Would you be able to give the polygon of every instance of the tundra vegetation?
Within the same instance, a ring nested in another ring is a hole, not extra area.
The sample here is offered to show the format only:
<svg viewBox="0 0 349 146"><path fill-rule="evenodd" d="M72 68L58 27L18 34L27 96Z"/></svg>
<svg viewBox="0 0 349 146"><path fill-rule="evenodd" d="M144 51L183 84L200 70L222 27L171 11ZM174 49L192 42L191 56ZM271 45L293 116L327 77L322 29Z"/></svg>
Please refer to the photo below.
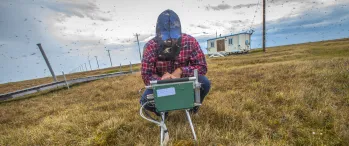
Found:
<svg viewBox="0 0 349 146"><path fill-rule="evenodd" d="M197 115L193 115L192 119L198 136L198 145L349 145L349 39L336 40L266 48L268 52L264 53L259 49L252 51L248 54L231 56L220 58L207 58L208 66L207 76L212 82L212 87ZM30 95L23 99L8 101L0 103L0 145L159 145L159 127L139 117L139 95L138 90L144 86L140 74L136 73L123 76L98 80L73 86L70 90L64 89L38 93ZM170 112L167 122L170 136L169 145L194 145L190 128L183 111ZM30 81L13 83L14 88L19 88ZM9 85L0 87L5 88Z"/></svg>

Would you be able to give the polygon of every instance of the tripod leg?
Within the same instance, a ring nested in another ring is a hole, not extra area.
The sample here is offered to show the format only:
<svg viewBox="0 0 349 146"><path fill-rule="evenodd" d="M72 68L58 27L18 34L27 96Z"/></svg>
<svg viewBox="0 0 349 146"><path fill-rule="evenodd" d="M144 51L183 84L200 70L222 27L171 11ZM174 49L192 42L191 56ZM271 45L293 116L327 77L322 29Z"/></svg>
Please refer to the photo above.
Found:
<svg viewBox="0 0 349 146"><path fill-rule="evenodd" d="M160 133L161 131L160 136L160 145L162 146L163 145L164 135L164 130L163 126L160 126ZM164 124L165 119L163 118L165 117L163 112L161 112L161 124Z"/></svg>
<svg viewBox="0 0 349 146"><path fill-rule="evenodd" d="M194 126L193 126L189 112L189 110L184 110L186 111L186 115L190 125L194 138L195 141L197 141L197 138L195 133Z"/></svg>

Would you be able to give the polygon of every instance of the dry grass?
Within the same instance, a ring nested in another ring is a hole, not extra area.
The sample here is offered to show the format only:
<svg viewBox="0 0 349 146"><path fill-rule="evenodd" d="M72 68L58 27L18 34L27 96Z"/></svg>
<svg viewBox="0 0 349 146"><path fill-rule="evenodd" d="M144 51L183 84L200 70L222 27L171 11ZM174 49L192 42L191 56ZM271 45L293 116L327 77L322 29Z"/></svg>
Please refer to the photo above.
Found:
<svg viewBox="0 0 349 146"><path fill-rule="evenodd" d="M270 48L265 54L258 50L246 55L232 56L224 58L208 59L209 71L207 75L212 83L212 87L202 106L198 115L192 116L199 140L198 145L349 145L349 39ZM138 115L140 95L136 91L144 86L139 74L124 76L95 81L85 84L74 86L69 90L54 91L35 95L29 99L0 103L0 145L159 145L159 128L154 124L144 120ZM171 112L167 124L170 134L170 145L193 145L190 129L183 112Z"/></svg>
<svg viewBox="0 0 349 146"><path fill-rule="evenodd" d="M2 84L0 84L0 94L2 94L31 87L43 84L45 84L53 82L53 78L51 77L47 77L43 78L40 78L31 80L27 80L23 81L13 82ZM102 74L117 72L120 72L119 67L114 67L110 68L102 69L99 70L95 70L83 72L68 74L66 74L66 76L67 80L84 77ZM57 73L56 71L57 79L59 81L63 81L64 79L61 72ZM128 66L122 66L121 69L121 71L130 71L130 67ZM137 64L133 65L133 71L135 71L139 70L140 64Z"/></svg>

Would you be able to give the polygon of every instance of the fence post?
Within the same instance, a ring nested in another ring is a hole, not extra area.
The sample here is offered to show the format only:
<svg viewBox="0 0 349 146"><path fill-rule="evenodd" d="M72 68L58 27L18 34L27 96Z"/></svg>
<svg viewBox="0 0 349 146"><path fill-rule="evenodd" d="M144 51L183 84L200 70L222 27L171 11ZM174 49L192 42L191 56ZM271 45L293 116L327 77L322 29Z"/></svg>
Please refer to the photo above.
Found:
<svg viewBox="0 0 349 146"><path fill-rule="evenodd" d="M65 83L68 89L69 89L69 86L67 82L66 77L63 71L62 72L63 76L65 81Z"/></svg>
<svg viewBox="0 0 349 146"><path fill-rule="evenodd" d="M120 69L119 67L120 71L118 72L121 72L122 71L121 66L121 62L120 65Z"/></svg>
<svg viewBox="0 0 349 146"><path fill-rule="evenodd" d="M132 63L130 61L130 72L132 73L133 72L132 67Z"/></svg>
<svg viewBox="0 0 349 146"><path fill-rule="evenodd" d="M45 53L40 43L36 45L38 46L41 53L48 67L55 82L57 82L57 79L51 66Z"/></svg>

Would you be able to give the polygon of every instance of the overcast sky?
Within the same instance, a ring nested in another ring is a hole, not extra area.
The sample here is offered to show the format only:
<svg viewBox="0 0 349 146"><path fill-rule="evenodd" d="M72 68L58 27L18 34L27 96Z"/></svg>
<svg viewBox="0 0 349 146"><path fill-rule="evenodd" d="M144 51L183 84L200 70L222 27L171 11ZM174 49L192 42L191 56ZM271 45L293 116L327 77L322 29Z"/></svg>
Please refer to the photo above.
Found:
<svg viewBox="0 0 349 146"><path fill-rule="evenodd" d="M106 50L110 49L113 65L136 63L140 63L135 34L139 34L141 50L147 41L154 37L156 20L159 14L166 9L173 9L181 19L182 27L182 32L192 35L198 40L202 50L206 52L206 40L215 37L216 33L226 35L254 30L255 32L252 37L252 49L261 47L262 0L231 0L227 1L203 0L121 0L73 0L1 0L0 7L0 83L11 82L49 76L51 75L36 44L41 43L56 74L61 74L61 70L68 73L80 65L89 68L88 57L94 70L98 67L94 56L97 56L101 68L110 67L109 57ZM273 46L307 42L343 38L349 37L349 0L267 0L267 46Z"/></svg>

